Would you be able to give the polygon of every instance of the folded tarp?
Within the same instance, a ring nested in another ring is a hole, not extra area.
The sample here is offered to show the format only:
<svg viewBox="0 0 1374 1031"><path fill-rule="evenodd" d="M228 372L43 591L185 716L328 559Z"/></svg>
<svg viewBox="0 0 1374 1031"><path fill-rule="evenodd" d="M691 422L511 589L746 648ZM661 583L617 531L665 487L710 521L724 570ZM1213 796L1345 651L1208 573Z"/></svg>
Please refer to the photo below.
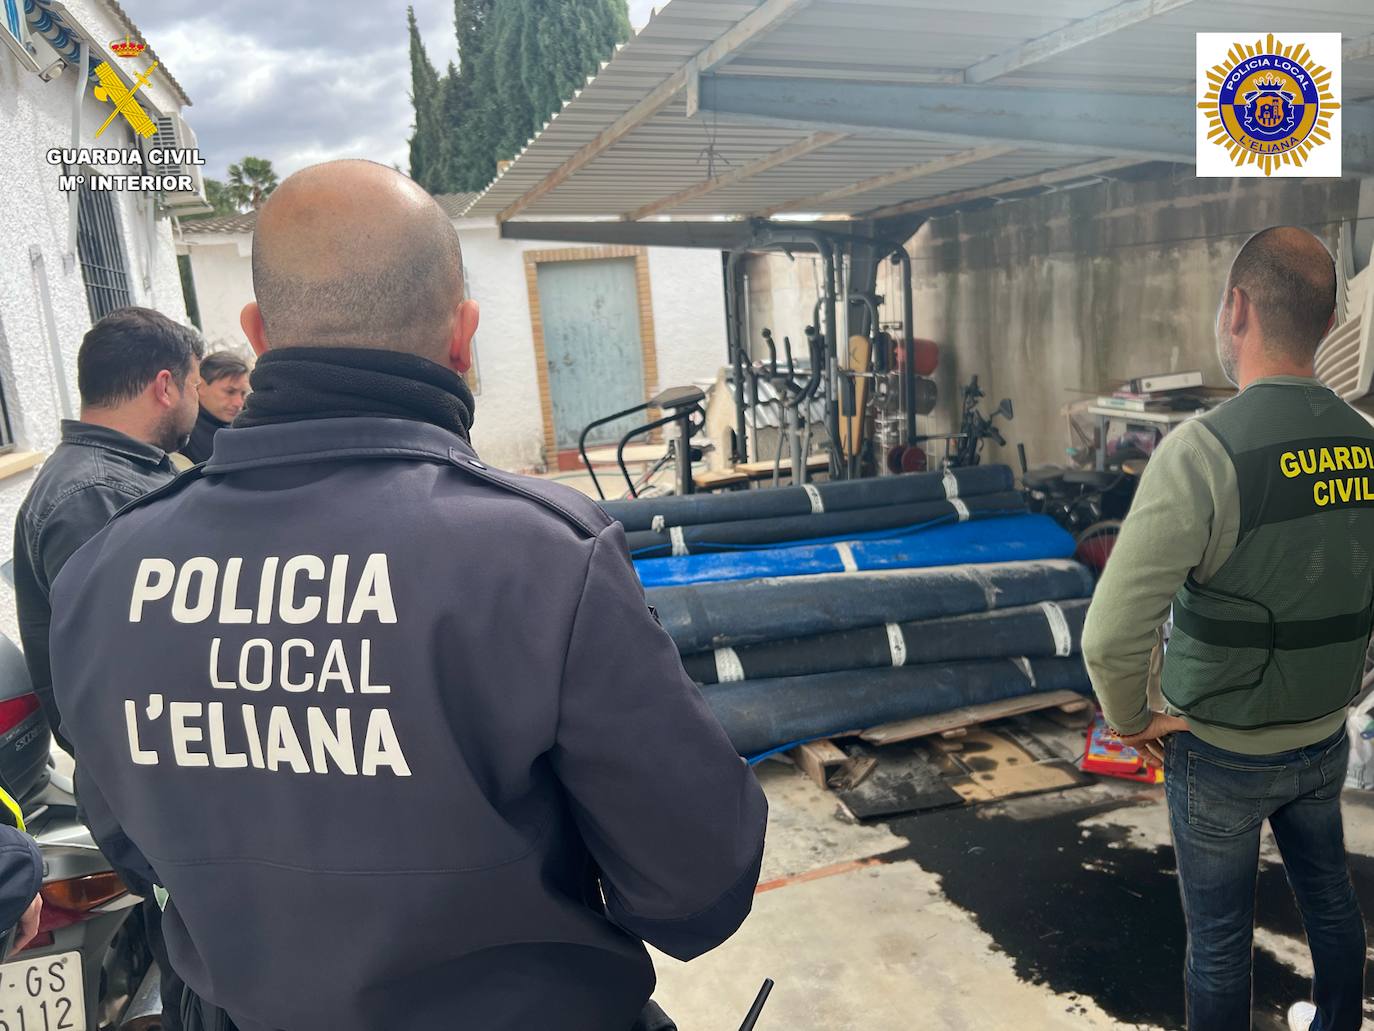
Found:
<svg viewBox="0 0 1374 1031"><path fill-rule="evenodd" d="M844 511L712 523L627 532L626 536L631 555L637 559L758 548L766 545L810 539L832 539L877 534L889 537L895 529L913 530L948 523L1022 513L1026 512L1024 497L1015 491L993 494Z"/></svg>
<svg viewBox="0 0 1374 1031"><path fill-rule="evenodd" d="M1069 560L1040 561L893 570L708 583L651 589L645 593L682 654L780 639L811 636L850 629L921 620L1091 596L1094 581L1089 568Z"/></svg>
<svg viewBox="0 0 1374 1031"><path fill-rule="evenodd" d="M932 620L890 624L710 651L684 656L683 663L691 678L704 685L864 669L1008 657L1065 657L1078 654L1089 600L1083 598Z"/></svg>
<svg viewBox="0 0 1374 1031"><path fill-rule="evenodd" d="M1006 465L989 465L945 471L816 484L806 486L712 494L679 495L628 501L603 502L602 507L629 532L666 527L717 523L854 510L1007 492L1013 488L1013 473Z"/></svg>
<svg viewBox="0 0 1374 1031"><path fill-rule="evenodd" d="M941 713L967 706L994 702L1034 693L1067 690L1090 694L1089 680L1080 657L1062 658L989 660L843 672L719 684L702 689L704 697L741 755L753 756L787 744L859 730L894 721Z"/></svg>
<svg viewBox="0 0 1374 1031"><path fill-rule="evenodd" d="M1023 514L935 526L918 532L871 540L846 540L822 543L806 541L763 549L637 560L635 568L645 588L719 581L870 570L1018 561L1071 557L1076 549L1073 537L1048 516Z"/></svg>

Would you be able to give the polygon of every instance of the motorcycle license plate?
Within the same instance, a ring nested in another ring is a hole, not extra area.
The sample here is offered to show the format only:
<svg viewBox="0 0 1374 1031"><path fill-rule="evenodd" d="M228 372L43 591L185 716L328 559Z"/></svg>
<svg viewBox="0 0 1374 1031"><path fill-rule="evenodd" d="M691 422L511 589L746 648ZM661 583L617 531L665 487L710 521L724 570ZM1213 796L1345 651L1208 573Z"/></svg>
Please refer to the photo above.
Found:
<svg viewBox="0 0 1374 1031"><path fill-rule="evenodd" d="M0 964L0 1031L86 1031L81 953L74 951Z"/></svg>

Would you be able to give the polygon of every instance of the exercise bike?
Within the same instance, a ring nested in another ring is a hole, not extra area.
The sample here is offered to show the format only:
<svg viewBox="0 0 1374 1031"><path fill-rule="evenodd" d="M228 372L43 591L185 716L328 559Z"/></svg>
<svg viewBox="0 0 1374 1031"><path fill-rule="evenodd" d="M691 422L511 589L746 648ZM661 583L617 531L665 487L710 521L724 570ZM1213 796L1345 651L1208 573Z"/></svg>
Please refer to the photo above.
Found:
<svg viewBox="0 0 1374 1031"><path fill-rule="evenodd" d="M650 409L657 409L666 413L661 417L634 428L621 437L616 446L616 460L630 498L637 498L669 462L675 465L674 482L677 494L692 494L695 489L691 465L703 457L703 450L692 445L691 440L705 425L705 393L696 386L673 387L642 403L593 421L584 428L580 436L578 447L580 457L591 478L600 500L607 500L587 451L587 437L599 427ZM675 430L663 455L637 480L631 477L624 458L625 449L631 440L672 424Z"/></svg>

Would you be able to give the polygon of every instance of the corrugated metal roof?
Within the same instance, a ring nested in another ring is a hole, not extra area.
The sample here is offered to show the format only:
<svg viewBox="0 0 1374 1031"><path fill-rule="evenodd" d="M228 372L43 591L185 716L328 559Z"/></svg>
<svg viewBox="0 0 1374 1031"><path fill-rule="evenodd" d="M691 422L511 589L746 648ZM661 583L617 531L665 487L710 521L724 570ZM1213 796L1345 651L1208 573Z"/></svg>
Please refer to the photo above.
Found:
<svg viewBox="0 0 1374 1031"><path fill-rule="evenodd" d="M244 213L196 219L183 219L179 225L182 237L197 235L252 233L255 228L257 214L256 210ZM450 218L458 218L478 194L468 192L433 195L435 200Z"/></svg>
<svg viewBox="0 0 1374 1031"><path fill-rule="evenodd" d="M815 129L731 123L726 116L688 115L685 88L621 137L619 122L713 44L726 48L743 21L786 8L784 15L734 50L715 70L737 76L782 76L843 82L964 83L1095 92L1193 94L1196 31L1226 31L1271 19L1273 31L1341 31L1347 39L1342 92L1345 103L1374 98L1374 6L1366 0L1314 0L1292 15L1275 9L1270 19L1258 18L1254 4L1175 0L1046 0L1033 6L1012 0L672 0L547 125L516 160L467 210L467 216L534 218L668 215L679 218L759 216L781 209L851 217L893 205L1001 183L1118 156L1109 146L1098 152L1012 145L987 155L977 143L851 132L817 142ZM600 151L560 183L546 181L573 157L585 158L589 147ZM770 157L790 148L799 155L770 165ZM608 134L618 138L603 151L597 145Z"/></svg>
<svg viewBox="0 0 1374 1031"><path fill-rule="evenodd" d="M433 197L450 218L458 218L471 204L478 194L471 192L464 192L460 193L437 194Z"/></svg>

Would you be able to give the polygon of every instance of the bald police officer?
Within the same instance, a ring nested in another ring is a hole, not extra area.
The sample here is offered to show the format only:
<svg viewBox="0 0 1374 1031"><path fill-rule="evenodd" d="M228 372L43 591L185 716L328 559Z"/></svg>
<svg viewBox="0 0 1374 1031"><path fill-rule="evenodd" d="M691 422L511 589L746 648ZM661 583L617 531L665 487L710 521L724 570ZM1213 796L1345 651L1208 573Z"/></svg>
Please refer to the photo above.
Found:
<svg viewBox="0 0 1374 1031"><path fill-rule="evenodd" d="M1163 763L1188 939L1186 982L1188 1027L1196 1031L1239 1031L1251 1027L1251 969L1255 894L1262 823L1269 821L1305 921L1315 972L1313 1001L1294 1004L1288 1020L1296 1031L1355 1031L1362 1021L1365 936L1343 846L1340 794L1348 758L1345 710L1359 689L1374 607L1374 427L1314 377L1314 355L1334 318L1335 270L1330 254L1318 238L1294 226L1260 231L1241 248L1231 268L1217 321L1218 352L1224 372L1242 391L1237 397L1173 431L1154 453L1089 612L1082 651L1110 725ZM1172 605L1173 629L1161 672L1167 712L1151 712L1146 695L1152 648Z"/></svg>
<svg viewBox="0 0 1374 1031"><path fill-rule="evenodd" d="M674 646L644 602L619 525L575 491L488 468L468 442L474 401L463 383L479 309L463 296L459 240L439 206L410 180L378 164L349 160L311 167L287 179L260 211L252 252L255 296L242 321L259 358L248 403L233 427L217 433L208 463L119 516L70 563L54 588L54 686L64 722L82 758L83 796L101 844L129 842L168 897L163 923L173 964L199 996L228 1011L240 1031L367 1031L453 1028L630 1031L655 985L644 941L685 960L724 942L748 914L760 866L767 804L683 670Z"/></svg>

